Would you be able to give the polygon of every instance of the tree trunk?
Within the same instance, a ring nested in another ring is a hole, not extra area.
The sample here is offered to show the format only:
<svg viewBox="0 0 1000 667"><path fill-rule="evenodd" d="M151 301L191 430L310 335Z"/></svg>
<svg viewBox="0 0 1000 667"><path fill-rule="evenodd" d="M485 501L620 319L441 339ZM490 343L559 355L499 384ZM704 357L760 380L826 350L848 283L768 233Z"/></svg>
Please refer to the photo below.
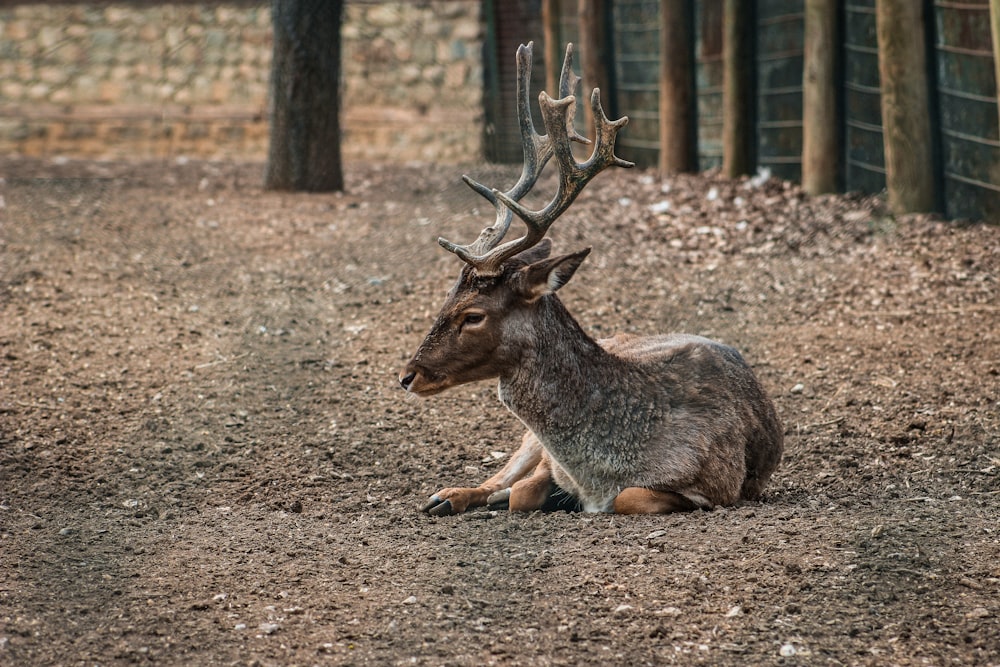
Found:
<svg viewBox="0 0 1000 667"><path fill-rule="evenodd" d="M659 172L663 175L697 170L695 110L694 106L695 92L693 50L694 29L693 18L694 9L691 0L660 0L660 73L659 96Z"/></svg>
<svg viewBox="0 0 1000 667"><path fill-rule="evenodd" d="M586 134L592 138L594 123L590 102L591 91L595 88L599 88L601 92L601 100L605 113L610 116L614 116L614 107L610 73L607 66L608 59L606 52L608 42L606 30L606 0L579 0L578 9L580 37L582 87L580 103L585 107Z"/></svg>
<svg viewBox="0 0 1000 667"><path fill-rule="evenodd" d="M922 3L911 0L877 0L876 15L884 147L888 201L891 210L897 214L934 210L934 192L925 45Z"/></svg>
<svg viewBox="0 0 1000 667"><path fill-rule="evenodd" d="M340 99L340 34L343 0L272 0L274 44L271 78L271 136L265 183L266 189L307 191L334 191L343 189L339 115Z"/></svg>
<svg viewBox="0 0 1000 667"><path fill-rule="evenodd" d="M723 19L723 175L728 178L735 178L751 171L753 163L752 155L753 135L752 74L753 4L747 0L725 0Z"/></svg>
<svg viewBox="0 0 1000 667"><path fill-rule="evenodd" d="M839 125L835 73L839 13L836 0L805 0L805 36L804 49L802 181L804 190L812 196L836 191L839 162L838 131Z"/></svg>

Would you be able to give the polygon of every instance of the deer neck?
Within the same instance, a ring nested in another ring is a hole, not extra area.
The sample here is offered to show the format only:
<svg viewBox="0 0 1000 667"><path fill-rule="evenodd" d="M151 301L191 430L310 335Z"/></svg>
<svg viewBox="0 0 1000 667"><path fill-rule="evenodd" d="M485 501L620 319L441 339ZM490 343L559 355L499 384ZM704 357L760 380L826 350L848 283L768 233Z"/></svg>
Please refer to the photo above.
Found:
<svg viewBox="0 0 1000 667"><path fill-rule="evenodd" d="M541 438L545 432L570 432L579 422L581 413L592 399L594 388L606 385L609 373L613 373L614 360L580 326L554 294L539 299L536 311L529 320L518 359L499 379L499 395L502 402Z"/></svg>

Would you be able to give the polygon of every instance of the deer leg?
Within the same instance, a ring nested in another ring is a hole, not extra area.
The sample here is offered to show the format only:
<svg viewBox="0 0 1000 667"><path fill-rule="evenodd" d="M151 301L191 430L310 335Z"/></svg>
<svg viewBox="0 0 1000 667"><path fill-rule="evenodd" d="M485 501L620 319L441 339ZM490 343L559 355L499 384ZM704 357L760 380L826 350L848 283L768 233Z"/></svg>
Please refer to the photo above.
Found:
<svg viewBox="0 0 1000 667"><path fill-rule="evenodd" d="M699 508L696 504L684 496L671 491L660 491L638 487L630 487L621 491L614 501L613 506L614 512L618 514L659 514L683 511L689 511Z"/></svg>
<svg viewBox="0 0 1000 667"><path fill-rule="evenodd" d="M435 492L421 510L435 516L446 516L463 512L470 508L482 506L494 501L493 497L510 489L513 484L527 475L539 465L543 451L541 443L533 433L528 431L522 439L522 444L500 471L475 488L445 488ZM502 502L502 498L497 501Z"/></svg>
<svg viewBox="0 0 1000 667"><path fill-rule="evenodd" d="M513 484L509 491L508 506L510 512L528 512L541 509L548 500L552 490L553 481L550 460L547 454L543 454L532 475Z"/></svg>

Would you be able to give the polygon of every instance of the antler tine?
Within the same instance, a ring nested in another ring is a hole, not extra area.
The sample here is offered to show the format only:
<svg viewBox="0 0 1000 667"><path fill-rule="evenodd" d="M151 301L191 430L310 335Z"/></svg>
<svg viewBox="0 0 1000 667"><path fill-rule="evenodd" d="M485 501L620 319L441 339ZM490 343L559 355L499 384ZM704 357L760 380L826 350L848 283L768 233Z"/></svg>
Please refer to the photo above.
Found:
<svg viewBox="0 0 1000 667"><path fill-rule="evenodd" d="M572 122L570 114L574 112L575 98L569 96L559 100L553 100L543 92L538 98L546 128L553 142L553 149L558 165L560 177L557 192L549 204L539 211L533 211L494 189L494 196L519 216L526 224L528 232L525 236L504 244L492 251L490 259L498 264L538 243L551 225L572 203L589 181L609 166L632 167L636 165L614 155L614 143L618 131L628 123L628 116L612 121L608 119L601 106L599 89L595 88L591 97L591 104L595 120L596 142L590 157L583 163L578 163L572 155L568 134L558 132Z"/></svg>
<svg viewBox="0 0 1000 667"><path fill-rule="evenodd" d="M533 41L526 46L522 44L517 51L517 109L518 125L521 130L521 143L524 160L520 177L514 187L504 193L508 200L518 201L530 191L553 154L552 132L539 135L531 118L531 101L529 95ZM461 176L465 183L492 204L496 211L496 219L492 226L485 228L471 244L462 246L440 237L437 243L477 269L482 276L498 272L501 262L493 261L491 251L498 246L506 235L514 216L510 209L495 196L494 190L466 176ZM580 77L573 72L573 44L567 44L562 71L559 78L559 95L563 98L569 98L571 105L576 105L572 94L580 82ZM578 134L573 126L573 112L567 115L565 131L570 140L588 144L590 140Z"/></svg>
<svg viewBox="0 0 1000 667"><path fill-rule="evenodd" d="M576 75L572 68L573 44L568 42L567 46L562 69L560 74L559 97L563 98L573 94L582 79L580 76Z"/></svg>
<svg viewBox="0 0 1000 667"><path fill-rule="evenodd" d="M582 79L580 76L576 75L572 68L573 44L568 42L560 79L560 84L558 94L560 99L571 97ZM591 140L577 132L573 121L575 117L575 96L567 114L568 123L566 127L567 134L571 140L587 145L592 144Z"/></svg>
<svg viewBox="0 0 1000 667"><path fill-rule="evenodd" d="M536 130L531 116L529 90L533 48L533 41L526 46L522 44L517 51L517 113L522 142L523 162L522 171L518 181L505 195L514 200L519 200L531 190L542 170L552 155L551 143L546 136L540 135ZM484 229L473 243L462 246L441 238L437 239L440 245L478 269L482 269L487 254L503 240L514 216L509 209L494 196L494 190L463 174L463 181L471 188L490 202L496 208L496 218L494 224Z"/></svg>

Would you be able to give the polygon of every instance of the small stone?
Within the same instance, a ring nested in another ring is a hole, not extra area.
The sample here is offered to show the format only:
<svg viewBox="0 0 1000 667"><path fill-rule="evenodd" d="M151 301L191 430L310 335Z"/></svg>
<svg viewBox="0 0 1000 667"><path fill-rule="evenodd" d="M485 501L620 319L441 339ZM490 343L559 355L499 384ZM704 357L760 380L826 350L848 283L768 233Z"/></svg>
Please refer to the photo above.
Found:
<svg viewBox="0 0 1000 667"><path fill-rule="evenodd" d="M796 655L797 651L795 647L791 644L785 644L780 647L779 654L784 657L791 657Z"/></svg>
<svg viewBox="0 0 1000 667"><path fill-rule="evenodd" d="M626 604L622 604L614 609L613 614L617 615L621 615L626 613L632 610L634 608L630 605Z"/></svg>
<svg viewBox="0 0 1000 667"><path fill-rule="evenodd" d="M987 618L991 616L991 612L985 607L976 607L966 614L966 618L973 619L980 619Z"/></svg>
<svg viewBox="0 0 1000 667"><path fill-rule="evenodd" d="M417 600L417 596L411 595L402 601L402 604L407 605L409 605L416 604Z"/></svg>
<svg viewBox="0 0 1000 667"><path fill-rule="evenodd" d="M273 634L278 630L280 626L276 623L264 622L259 625L259 630L268 635Z"/></svg>
<svg viewBox="0 0 1000 667"><path fill-rule="evenodd" d="M728 618L736 617L742 614L742 607L739 605L737 605L732 607L726 612L725 616Z"/></svg>
<svg viewBox="0 0 1000 667"><path fill-rule="evenodd" d="M804 392L805 386L801 383L796 383L790 390L790 394L801 394Z"/></svg>

